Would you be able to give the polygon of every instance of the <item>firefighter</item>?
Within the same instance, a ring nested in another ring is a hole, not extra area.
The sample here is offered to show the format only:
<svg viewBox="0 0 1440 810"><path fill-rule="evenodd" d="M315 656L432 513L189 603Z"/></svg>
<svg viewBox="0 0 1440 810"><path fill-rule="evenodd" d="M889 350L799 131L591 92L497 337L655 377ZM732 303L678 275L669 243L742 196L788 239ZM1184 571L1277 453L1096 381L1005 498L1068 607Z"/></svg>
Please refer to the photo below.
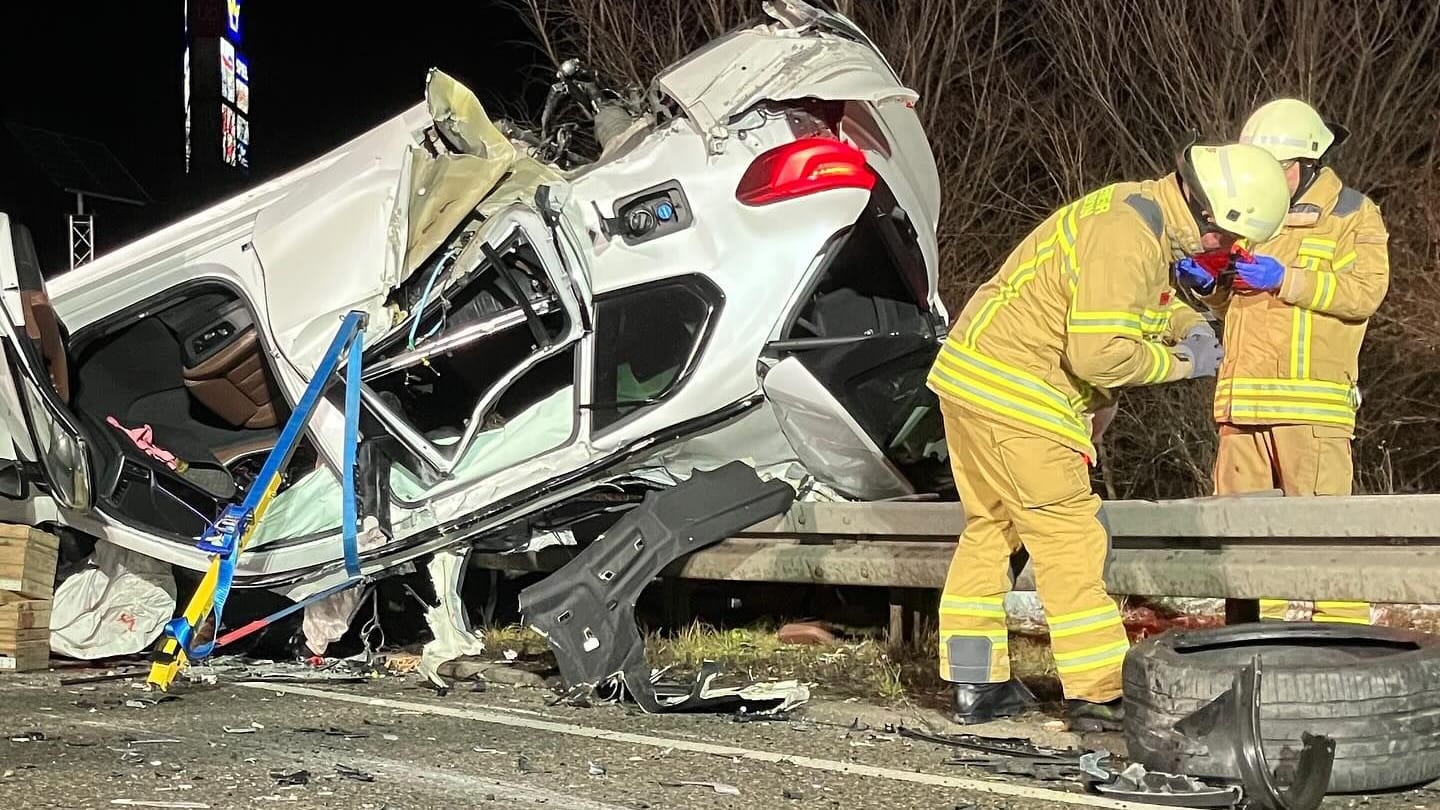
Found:
<svg viewBox="0 0 1440 810"><path fill-rule="evenodd" d="M954 719L965 724L1019 713L1034 697L1010 674L1003 597L1011 589L1008 561L1022 546L1030 554L1073 727L1114 727L1120 719L1121 666L1129 645L1116 602L1106 592L1103 575L1109 544L1087 470L1095 454L1088 415L1109 405L1117 388L1215 375L1221 356L1220 343L1203 318L1174 298L1170 267L1183 256L1226 246L1239 237L1263 242L1277 232L1289 203L1283 171L1268 153L1254 145L1189 146L1179 155L1177 171L1159 179L1117 183L1094 191L1053 213L1016 247L995 275L978 289L955 321L927 379L939 399L954 473L967 521L948 571L939 613L939 674L954 685Z"/></svg>
<svg viewBox="0 0 1440 810"><path fill-rule="evenodd" d="M1352 491L1351 443L1359 401L1357 362L1368 321L1388 291L1388 235L1379 208L1362 193L1343 184L1326 159L1348 134L1344 128L1325 121L1309 104L1284 97L1257 108L1243 127L1240 140L1268 150L1284 167L1293 201L1280 234L1254 247L1255 261L1236 263L1234 282L1218 284L1192 261L1181 263L1176 276L1202 294L1202 300L1223 319L1227 356L1218 374L1214 412L1219 434L1214 480L1217 494L1233 494L1280 488L1286 496L1350 495ZM1315 602L1312 619L1324 622L1370 623L1370 606L1365 602ZM1287 600L1262 600L1261 618L1285 619Z"/></svg>

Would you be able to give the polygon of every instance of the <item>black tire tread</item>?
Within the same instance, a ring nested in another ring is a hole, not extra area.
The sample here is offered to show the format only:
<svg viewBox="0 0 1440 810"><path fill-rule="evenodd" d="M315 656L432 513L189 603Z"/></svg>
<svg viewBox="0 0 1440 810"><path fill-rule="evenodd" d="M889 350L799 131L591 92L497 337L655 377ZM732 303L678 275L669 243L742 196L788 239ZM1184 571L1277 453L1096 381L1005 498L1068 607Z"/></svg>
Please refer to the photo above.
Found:
<svg viewBox="0 0 1440 810"><path fill-rule="evenodd" d="M1329 790L1335 793L1353 793L1409 786L1440 779L1440 638L1364 626L1326 632L1352 633L1361 638L1414 641L1420 649L1385 656L1347 661L1323 669L1315 666L1264 664L1261 694L1261 732L1268 761L1273 765L1298 753L1302 732L1326 734L1336 740L1336 756ZM1202 631L1173 631L1135 645L1125 663L1126 729L1132 758L1153 769L1174 769L1200 776L1236 779L1239 775L1226 773L1202 751L1188 750L1177 733L1164 734L1174 723L1206 705L1230 688L1239 666L1183 657L1176 648L1201 641L1198 633L1209 633L1222 643L1227 634L1246 632L1305 635L1307 627L1281 624Z"/></svg>

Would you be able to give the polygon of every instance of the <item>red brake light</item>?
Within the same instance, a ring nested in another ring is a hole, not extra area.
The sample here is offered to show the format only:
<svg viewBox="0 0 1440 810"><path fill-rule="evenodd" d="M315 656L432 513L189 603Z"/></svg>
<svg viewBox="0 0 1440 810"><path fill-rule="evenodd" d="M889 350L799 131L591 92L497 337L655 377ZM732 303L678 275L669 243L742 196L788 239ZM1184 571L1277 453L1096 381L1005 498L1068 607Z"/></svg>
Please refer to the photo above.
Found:
<svg viewBox="0 0 1440 810"><path fill-rule="evenodd" d="M759 155L747 170L736 189L736 197L743 204L757 206L837 188L857 188L869 191L875 183L875 176L867 166L864 153L854 147L835 139L814 137L797 140L769 150Z"/></svg>

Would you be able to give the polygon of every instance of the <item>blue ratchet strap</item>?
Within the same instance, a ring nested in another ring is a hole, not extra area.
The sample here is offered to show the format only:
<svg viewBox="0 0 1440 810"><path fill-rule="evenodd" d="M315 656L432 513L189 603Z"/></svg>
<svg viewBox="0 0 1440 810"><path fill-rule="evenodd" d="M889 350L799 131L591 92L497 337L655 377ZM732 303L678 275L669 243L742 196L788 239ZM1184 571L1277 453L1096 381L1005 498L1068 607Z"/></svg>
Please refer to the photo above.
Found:
<svg viewBox="0 0 1440 810"><path fill-rule="evenodd" d="M343 527L342 538L346 573L352 580L361 576L358 552L358 515L355 478L356 474L361 378L363 334L357 332L350 343L346 371L345 423L343 441L342 499L343 513Z"/></svg>
<svg viewBox="0 0 1440 810"><path fill-rule="evenodd" d="M211 611L218 637L224 607L230 591L241 542L258 510L266 503L273 485L290 459L329 380L335 373L347 345L359 345L354 340L365 320L365 312L353 311L347 314L275 445L241 503L227 507L211 529L207 530L196 547L221 558ZM200 649L192 650L189 645L194 629L182 616L169 623L166 628L192 661L206 658L216 646L213 640ZM353 457L353 433L349 432L351 391L347 391L347 457ZM352 374L358 379L359 360L352 348ZM353 463L348 465L351 487L348 492L353 507ZM346 551L348 571L354 541L347 538ZM350 538L354 536L354 521L347 521ZM358 399L359 385L348 385ZM355 563L358 572L358 556Z"/></svg>

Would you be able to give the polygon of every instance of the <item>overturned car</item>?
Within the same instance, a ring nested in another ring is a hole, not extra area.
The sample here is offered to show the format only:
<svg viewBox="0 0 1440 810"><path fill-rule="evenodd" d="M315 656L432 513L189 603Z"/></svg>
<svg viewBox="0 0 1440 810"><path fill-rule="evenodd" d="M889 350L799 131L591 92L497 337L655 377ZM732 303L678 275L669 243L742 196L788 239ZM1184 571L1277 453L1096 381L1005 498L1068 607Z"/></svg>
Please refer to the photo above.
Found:
<svg viewBox="0 0 1440 810"><path fill-rule="evenodd" d="M0 521L58 524L143 557L201 572L210 560L196 540L251 484L346 312L365 312L362 448L364 512L382 526L361 551L363 571L371 577L448 549L522 550L545 542L573 542L570 526L613 519L643 495L736 460L807 495L863 500L899 497L932 488L945 469L941 421L923 379L948 321L937 291L938 176L909 91L870 41L845 19L794 0L766 3L768 18L725 35L661 73L643 93L606 90L573 63L562 67L555 87L593 118L595 149L584 155L573 128L545 123L538 132L490 119L472 93L438 70L427 77L423 102L297 169L46 282L24 228L0 214L4 363L0 371L0 454L5 465ZM303 599L343 579L340 543L344 386L337 374L235 572L235 585Z"/></svg>

